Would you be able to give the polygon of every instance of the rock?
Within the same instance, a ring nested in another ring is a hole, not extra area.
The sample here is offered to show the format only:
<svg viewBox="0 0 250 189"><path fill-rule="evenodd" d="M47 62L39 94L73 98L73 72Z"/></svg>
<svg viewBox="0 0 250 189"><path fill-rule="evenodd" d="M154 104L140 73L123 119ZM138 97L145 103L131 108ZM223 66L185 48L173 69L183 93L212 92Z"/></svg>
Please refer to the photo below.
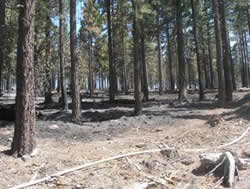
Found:
<svg viewBox="0 0 250 189"><path fill-rule="evenodd" d="M118 120L111 120L111 124L120 124L122 123Z"/></svg>
<svg viewBox="0 0 250 189"><path fill-rule="evenodd" d="M163 130L164 129L157 128L157 130L156 128L154 132L162 132Z"/></svg>
<svg viewBox="0 0 250 189"><path fill-rule="evenodd" d="M29 155L25 155L20 158L24 161L28 161L31 160L31 156Z"/></svg>
<svg viewBox="0 0 250 189"><path fill-rule="evenodd" d="M55 125L51 125L50 124L49 129L54 130L58 129L59 127L58 126L54 124Z"/></svg>
<svg viewBox="0 0 250 189"><path fill-rule="evenodd" d="M131 186L125 188L128 189L146 189L150 186L149 185L148 183L135 183Z"/></svg>
<svg viewBox="0 0 250 189"><path fill-rule="evenodd" d="M148 146L146 144L142 143L140 144L139 144L134 145L138 148L142 148Z"/></svg>
<svg viewBox="0 0 250 189"><path fill-rule="evenodd" d="M194 160L190 158L185 159L181 160L181 162L182 164L187 166L193 164L194 162Z"/></svg>
<svg viewBox="0 0 250 189"><path fill-rule="evenodd" d="M162 149L161 154L169 160L176 160L180 158L180 156L178 152L175 148L171 148L167 149L163 150Z"/></svg>
<svg viewBox="0 0 250 189"><path fill-rule="evenodd" d="M210 124L211 127L215 127L216 126L222 122L224 122L224 119L219 115L211 115L208 120L207 123Z"/></svg>
<svg viewBox="0 0 250 189"><path fill-rule="evenodd" d="M39 150L38 148L35 148L31 154L31 155L29 156L34 157L38 154Z"/></svg>

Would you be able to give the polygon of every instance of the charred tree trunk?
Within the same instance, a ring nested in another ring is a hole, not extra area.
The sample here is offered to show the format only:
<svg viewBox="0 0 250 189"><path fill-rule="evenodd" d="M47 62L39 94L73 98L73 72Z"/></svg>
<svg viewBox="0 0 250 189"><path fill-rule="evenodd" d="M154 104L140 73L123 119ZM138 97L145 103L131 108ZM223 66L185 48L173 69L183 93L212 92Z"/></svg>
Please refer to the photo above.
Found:
<svg viewBox="0 0 250 189"><path fill-rule="evenodd" d="M138 20L138 4L137 0L133 0L132 2L133 6L133 31L134 57L134 89L135 103L135 107L134 111L135 115L140 115L142 112L142 103L141 86L141 68L139 60L139 47L140 49L139 42L139 34L140 30Z"/></svg>
<svg viewBox="0 0 250 189"><path fill-rule="evenodd" d="M94 94L93 76L93 71L92 67L93 61L93 56L92 41L92 37L90 33L88 35L89 40L88 41L88 59L89 57L88 64L89 73L88 78L88 87L90 94L90 98L93 98Z"/></svg>
<svg viewBox="0 0 250 189"><path fill-rule="evenodd" d="M174 91L175 89L175 84L173 72L173 68L172 63L173 65L172 58L172 53L171 48L172 50L170 37L169 30L169 24L168 22L166 26L167 26L166 32L167 34L167 41L168 55L167 53L168 57L169 73L170 87L170 91Z"/></svg>
<svg viewBox="0 0 250 189"><path fill-rule="evenodd" d="M65 69L64 64L65 66L64 55L64 27L65 23L64 8L64 0L59 0L59 16L60 14L59 21L59 50L60 68L60 79L61 97L63 105L63 109L66 110L68 110L68 106L67 95L66 86Z"/></svg>
<svg viewBox="0 0 250 189"><path fill-rule="evenodd" d="M3 90L2 81L2 76L4 61L5 60L4 56L5 52L4 53L5 49L5 45L4 47L5 43L5 2L6 1L2 0L0 2L0 96L4 95L3 94L2 88Z"/></svg>
<svg viewBox="0 0 250 189"><path fill-rule="evenodd" d="M6 89L8 93L10 93L11 87L11 72L9 68L7 71L7 78ZM10 65L10 62L9 63Z"/></svg>
<svg viewBox="0 0 250 189"><path fill-rule="evenodd" d="M107 12L107 16L108 34L108 44L109 62L109 98L110 102L113 102L115 100L116 82L115 72L114 59L113 55L112 38L111 18L111 10L110 12L111 6L111 0L107 0L106 2L107 4L107 8L106 6Z"/></svg>
<svg viewBox="0 0 250 189"><path fill-rule="evenodd" d="M244 43L243 36L242 32L240 30L239 35L239 42L240 40L239 49L241 57L241 61L242 67L241 66L242 73L241 71L242 75L242 87L249 87L249 77L248 73L247 64L245 60L246 60L245 57Z"/></svg>
<svg viewBox="0 0 250 189"><path fill-rule="evenodd" d="M235 75L234 63L232 55L231 47L230 46L230 42L229 33L227 33L228 41L228 49L230 61L231 70L232 80L232 89L235 90L236 90L236 86Z"/></svg>
<svg viewBox="0 0 250 189"><path fill-rule="evenodd" d="M34 64L33 60L34 56L33 52L34 48L34 37L33 35L34 31L35 9L35 0L23 0L19 9L19 18L18 23L19 27L18 34L17 60L16 75L17 80L16 101L16 114L15 129L11 149L11 154L17 154L17 156L22 156L27 154L31 154L36 146L35 134L36 136L35 127L36 123L35 118L35 112L34 89Z"/></svg>
<svg viewBox="0 0 250 189"><path fill-rule="evenodd" d="M71 60L71 82L72 102L72 117L73 121L78 121L80 120L81 112L80 92L79 79L79 70L78 59L76 50L77 46L77 42L76 25L76 0L70 0L70 40Z"/></svg>
<svg viewBox="0 0 250 189"><path fill-rule="evenodd" d="M212 0L213 9L214 19L215 28L216 44L216 51L217 57L216 55L217 63L218 82L218 102L222 105L224 105L226 99L225 88L224 68L223 65L223 56L222 41L221 32L220 19L219 8L217 0Z"/></svg>
<svg viewBox="0 0 250 189"><path fill-rule="evenodd" d="M225 13L224 0L222 0L218 2L219 8L220 20L221 30L222 42L223 56L224 74L225 80L226 98L227 101L232 101L233 97L232 93L233 93L232 81L232 77L231 72L232 74L231 68L229 52L229 47L227 35L227 30L226 26Z"/></svg>
<svg viewBox="0 0 250 189"><path fill-rule="evenodd" d="M184 43L183 28L182 9L183 9L182 4L182 0L176 0L176 13L177 31L177 47L178 57L179 71L178 75L179 89L178 100L181 102L186 99L186 79L185 68L184 49Z"/></svg>
<svg viewBox="0 0 250 189"><path fill-rule="evenodd" d="M51 26L51 22L49 12L47 16L46 33L46 39L47 41L45 53L45 71L46 79L44 84L45 92L45 99L44 103L47 104L49 104L53 102L52 97L52 84L51 80L52 72L52 65L49 58L50 58L51 43L50 34ZM48 9L50 8L49 3L50 2L46 2L48 3Z"/></svg>
<svg viewBox="0 0 250 189"><path fill-rule="evenodd" d="M249 35L250 37L250 17L249 8L247 8L247 15L248 25Z"/></svg>
<svg viewBox="0 0 250 189"><path fill-rule="evenodd" d="M202 51L203 64L205 79L205 88L209 88L210 84L210 76L208 70L208 65L207 58L205 53L205 49L203 46Z"/></svg>
<svg viewBox="0 0 250 189"><path fill-rule="evenodd" d="M208 36L207 40L208 50L209 66L209 71L211 80L210 83L210 87L208 88L214 89L214 77L213 66L212 62L213 64L212 58L211 43L211 39L210 28L209 21L208 19L207 26L207 36Z"/></svg>
<svg viewBox="0 0 250 189"><path fill-rule="evenodd" d="M145 42L144 27L142 23L141 25L141 36L140 34L141 38L141 54L142 60L141 60L142 65L143 85L143 91L144 95L143 99L144 101L148 101L149 99L148 82L147 70L147 66L145 56Z"/></svg>
<svg viewBox="0 0 250 189"><path fill-rule="evenodd" d="M161 44L161 36L160 21L160 17L158 12L157 19L157 42L158 58L158 69L159 77L158 75L159 87L159 95L162 95L163 93L163 88L162 73L162 59Z"/></svg>
<svg viewBox="0 0 250 189"><path fill-rule="evenodd" d="M191 0L192 12L193 29L194 38L195 42L195 47L197 62L197 66L199 85L199 99L202 100L204 99L204 92L202 78L201 63L200 59L199 47L197 35L196 22L196 14L194 5L193 0Z"/></svg>

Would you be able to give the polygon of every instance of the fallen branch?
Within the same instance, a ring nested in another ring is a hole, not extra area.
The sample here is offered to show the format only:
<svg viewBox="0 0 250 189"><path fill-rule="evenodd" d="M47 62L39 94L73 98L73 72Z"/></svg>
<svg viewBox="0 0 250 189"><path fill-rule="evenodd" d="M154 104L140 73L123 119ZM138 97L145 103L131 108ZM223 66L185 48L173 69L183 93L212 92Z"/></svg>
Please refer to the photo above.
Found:
<svg viewBox="0 0 250 189"><path fill-rule="evenodd" d="M217 165L216 166L216 167L211 170L212 171L209 171L208 175L211 175L213 173L225 162L226 158L224 157L223 157L221 162Z"/></svg>
<svg viewBox="0 0 250 189"><path fill-rule="evenodd" d="M51 179L55 177L61 176L65 174L69 173L85 168L93 166L99 164L114 160L120 159L126 157L132 156L149 153L163 152L169 150L169 148L164 148L160 149L157 149L142 151L125 154L111 157L106 159L104 159L90 163L89 163L72 168L61 171L46 177L26 183L10 188L11 189L20 189L34 185L44 182ZM197 152L209 150L214 149L220 149L234 144L241 140L247 134L250 129L250 127L247 128L247 129L240 137L229 143L215 147L200 149L190 149L182 150L180 151L189 152Z"/></svg>
<svg viewBox="0 0 250 189"><path fill-rule="evenodd" d="M224 173L223 174L223 178L225 186L232 187L235 181L235 178L236 174L239 178L239 175L238 168L243 168L242 162L239 157L231 152L225 152L223 153L214 153L202 154L200 155L201 167L206 167L215 166L208 174L214 173L218 168L225 168L218 171L222 172L220 174Z"/></svg>
<svg viewBox="0 0 250 189"><path fill-rule="evenodd" d="M93 166L99 164L123 158L132 156L139 155L143 154L160 152L168 149L166 148L162 149L158 149L148 150L136 152L126 154L115 156L105 159L104 159L90 163L89 163L72 168L68 169L58 172L46 177L30 182L15 186L9 189L20 189L32 186L49 180L54 178L55 177L61 176L65 174L80 170L81 169Z"/></svg>
<svg viewBox="0 0 250 189"><path fill-rule="evenodd" d="M36 178L40 169L46 164L44 163L39 167L38 167L35 173L30 180L30 182L33 182Z"/></svg>
<svg viewBox="0 0 250 189"><path fill-rule="evenodd" d="M236 167L236 163L235 158L234 158L232 153L230 152L225 152L224 154L226 158L226 161L224 167L224 182L226 186L231 187L233 186L235 178Z"/></svg>
<svg viewBox="0 0 250 189"><path fill-rule="evenodd" d="M250 129L250 127L248 127L240 137L236 139L231 142L221 145L213 147L208 148L194 149L189 149L183 150L181 151L188 152L198 152L210 150L215 149L221 149L232 145L238 142L243 138L244 138Z"/></svg>
<svg viewBox="0 0 250 189"><path fill-rule="evenodd" d="M223 183L224 177L223 175L216 183L214 187L211 189L216 189L217 187Z"/></svg>

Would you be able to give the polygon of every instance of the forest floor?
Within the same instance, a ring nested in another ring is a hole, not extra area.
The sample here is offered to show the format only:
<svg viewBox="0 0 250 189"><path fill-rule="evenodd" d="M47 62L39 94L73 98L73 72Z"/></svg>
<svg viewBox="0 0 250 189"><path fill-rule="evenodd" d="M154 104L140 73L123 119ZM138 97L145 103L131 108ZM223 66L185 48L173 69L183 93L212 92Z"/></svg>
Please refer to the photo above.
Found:
<svg viewBox="0 0 250 189"><path fill-rule="evenodd" d="M243 90L234 93L234 101L221 109L216 103L215 92L211 91L206 94L206 100L199 102L197 94L189 94L190 102L179 104L176 99L177 94L168 94L161 96L154 94L150 96L152 100L143 104L143 116L133 116L133 105L132 96L120 95L116 103L108 104L106 97L100 94L93 99L83 99L82 108L82 121L76 124L70 122L70 112L62 112L56 104L45 107L40 104L36 105L39 116L37 123L37 146L38 152L33 158L15 158L6 154L5 151L9 149L12 141L14 122L0 121L0 189L8 188L53 174L66 169L118 155L147 150L156 149L165 145L178 149L179 157L168 159L160 153L150 153L133 156L95 165L57 177L54 177L48 181L29 187L36 189L55 188L78 189L82 188L99 189L141 189L145 188L152 189L158 188L189 189L212 189L220 178L213 176L207 176L208 170L200 168L199 152L191 153L183 152L182 149L196 149L213 147L230 142L240 136L250 124L250 91ZM250 155L250 133L240 141L220 151L230 150L242 157ZM250 189L250 169L240 171L240 179L236 184L235 189ZM7 96L0 99L0 103L12 103L14 97ZM223 188L222 185L216 188ZM214 152L219 150L210 150Z"/></svg>

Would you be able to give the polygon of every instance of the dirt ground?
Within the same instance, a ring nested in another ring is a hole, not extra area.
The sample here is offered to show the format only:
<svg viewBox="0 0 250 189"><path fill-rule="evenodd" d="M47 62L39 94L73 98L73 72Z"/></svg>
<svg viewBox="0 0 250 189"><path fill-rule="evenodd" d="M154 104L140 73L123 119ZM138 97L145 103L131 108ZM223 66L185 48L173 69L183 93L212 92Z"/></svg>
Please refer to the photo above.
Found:
<svg viewBox="0 0 250 189"><path fill-rule="evenodd" d="M221 109L216 103L215 93L211 92L206 95L206 100L199 102L197 94L189 95L190 103L179 104L176 100L176 94L167 94L163 96L151 95L152 100L143 104L143 115L134 117L132 96L119 96L120 100L113 104L108 104L106 97L100 95L93 99L83 99L82 108L82 121L76 124L70 122L70 112L61 112L58 106L54 104L48 107L37 106L38 115L37 126L37 148L38 152L34 157L16 158L6 155L5 151L9 149L12 141L14 122L0 121L0 189L10 188L17 185L45 177L63 170L118 155L147 150L158 149L165 145L176 148L178 152L177 157L169 158L158 152L143 154L106 162L60 176L30 187L36 189L56 188L61 189L81 189L85 188L96 189L141 189L145 188L152 189L158 188L183 189L213 189L219 178L207 175L208 171L200 168L199 156L202 152L187 153L182 150L191 149L210 148L233 141L245 131L249 125L250 115L250 98L249 91L242 90L234 94L234 102ZM250 158L250 133L240 141L240 142L219 151L232 151L241 157ZM250 189L250 168L239 172L239 180L234 188L241 189ZM0 103L5 103L13 101L12 97L2 97ZM210 150L205 152L216 152L216 150ZM217 188L224 188L220 184Z"/></svg>

